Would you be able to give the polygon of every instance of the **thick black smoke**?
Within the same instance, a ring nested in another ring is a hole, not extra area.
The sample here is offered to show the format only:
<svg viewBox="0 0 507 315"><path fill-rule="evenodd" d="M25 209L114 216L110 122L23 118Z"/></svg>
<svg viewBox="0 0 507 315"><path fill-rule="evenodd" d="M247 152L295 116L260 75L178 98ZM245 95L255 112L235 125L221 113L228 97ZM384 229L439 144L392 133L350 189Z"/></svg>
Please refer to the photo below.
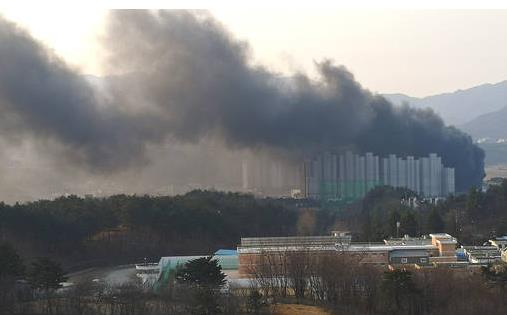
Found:
<svg viewBox="0 0 507 315"><path fill-rule="evenodd" d="M110 170L125 168L142 160L145 146L151 142L158 142L169 137L184 141L196 141L211 136L223 138L232 148L276 148L299 154L323 150L338 150L351 147L361 151L421 155L436 152L442 156L445 164L456 168L458 190L479 183L483 176L483 152L473 144L470 137L454 128L446 126L433 112L394 107L383 98L364 90L344 67L335 67L329 60L316 64L320 80L311 80L304 74L282 77L252 63L248 45L233 38L222 26L206 13L181 11L117 11L110 14L108 31L104 43L107 53L105 64L111 71L124 74L109 79L108 98L97 98L93 89L74 71L24 32L4 21L0 21L0 107L5 116L14 117L17 122L2 132L25 132L34 137L54 140L68 148L74 158L95 169Z"/></svg>
<svg viewBox="0 0 507 315"><path fill-rule="evenodd" d="M66 153L73 159L95 168L106 169L123 166L142 156L146 141L162 139L156 128L157 120L146 114L141 117L107 104L99 104L93 90L84 78L24 31L12 24L0 18L0 101L2 136L10 136L22 133L41 139L55 140L67 148Z"/></svg>

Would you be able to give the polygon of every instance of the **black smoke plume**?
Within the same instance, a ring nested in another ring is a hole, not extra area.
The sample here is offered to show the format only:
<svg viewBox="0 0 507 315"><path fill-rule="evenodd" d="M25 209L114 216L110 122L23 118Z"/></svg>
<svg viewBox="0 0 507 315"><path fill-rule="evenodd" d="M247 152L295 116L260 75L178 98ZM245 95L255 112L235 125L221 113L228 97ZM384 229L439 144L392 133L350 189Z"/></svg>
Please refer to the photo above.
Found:
<svg viewBox="0 0 507 315"><path fill-rule="evenodd" d="M0 109L2 113L2 135L22 134L38 140L50 140L64 147L68 157L94 170L111 171L128 168L143 161L146 144L161 142L169 138L187 142L196 142L207 137L218 137L234 148L261 148L281 150L300 156L312 152L325 150L336 151L346 148L383 154L394 153L404 155L424 156L433 151L442 156L444 165L456 167L457 190L463 190L472 185L478 185L484 176L483 164L484 152L472 143L471 137L452 127L447 127L439 117L429 110L418 110L407 107L395 107L385 99L362 88L351 73L327 60L315 64L321 78L314 80L302 73L287 77L281 76L253 63L248 44L236 39L206 12L170 11L114 11L109 15L107 36L103 39L106 54L103 64L112 72L121 74L108 79L106 96L101 98L83 77L41 44L11 23L0 19Z"/></svg>

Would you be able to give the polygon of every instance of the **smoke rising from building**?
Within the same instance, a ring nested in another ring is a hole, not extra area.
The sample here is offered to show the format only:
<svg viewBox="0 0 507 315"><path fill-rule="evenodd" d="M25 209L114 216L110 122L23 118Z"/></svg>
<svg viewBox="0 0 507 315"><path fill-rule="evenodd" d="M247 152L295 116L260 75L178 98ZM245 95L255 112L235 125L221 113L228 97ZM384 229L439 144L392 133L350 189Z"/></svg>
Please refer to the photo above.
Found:
<svg viewBox="0 0 507 315"><path fill-rule="evenodd" d="M353 150L384 155L389 153L419 157L435 151L444 163L456 168L456 187L458 191L479 184L484 174L483 165L484 153L474 144L469 136L454 128L445 126L442 120L431 111L395 107L383 98L362 88L349 71L326 60L315 64L320 77L315 81L302 72L285 78L259 65L253 64L248 44L234 38L224 27L205 12L171 11L114 11L109 15L107 34L103 40L105 51L104 64L109 71L118 75L107 78L104 93L100 95L81 75L24 31L0 18L0 87L1 137L13 143L18 136L49 144L48 151L58 148L58 155L94 171L111 172L133 168L146 161L146 146L167 141L196 143L207 138L220 138L232 149L256 149L284 152L298 159L317 152Z"/></svg>

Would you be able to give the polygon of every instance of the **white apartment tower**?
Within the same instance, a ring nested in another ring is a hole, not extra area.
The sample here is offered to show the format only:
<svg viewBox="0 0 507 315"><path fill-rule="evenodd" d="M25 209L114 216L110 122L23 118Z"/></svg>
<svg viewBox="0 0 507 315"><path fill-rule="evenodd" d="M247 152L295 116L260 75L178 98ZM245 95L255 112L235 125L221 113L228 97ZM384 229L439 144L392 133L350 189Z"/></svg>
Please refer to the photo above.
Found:
<svg viewBox="0 0 507 315"><path fill-rule="evenodd" d="M404 158L391 154L386 157L380 158L369 152L362 156L348 151L340 155L328 153L320 155L305 162L305 186L308 198L323 199L357 199L365 195L368 191L377 186L384 185L409 189L424 197L444 197L455 193L455 175L454 168L444 167L441 157L434 153L429 154L429 156L417 159L410 155Z"/></svg>

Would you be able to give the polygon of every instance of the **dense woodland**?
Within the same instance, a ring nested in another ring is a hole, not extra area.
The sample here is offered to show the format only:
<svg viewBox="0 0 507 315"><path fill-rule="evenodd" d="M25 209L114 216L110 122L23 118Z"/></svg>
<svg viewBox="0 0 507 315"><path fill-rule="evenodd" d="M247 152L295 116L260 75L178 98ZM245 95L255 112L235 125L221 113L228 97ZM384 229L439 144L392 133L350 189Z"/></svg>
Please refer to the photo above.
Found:
<svg viewBox="0 0 507 315"><path fill-rule="evenodd" d="M408 235L415 236L438 232L446 232L456 237L462 244L479 245L491 238L496 236L507 235L507 179L499 185L490 187L486 192L476 188L472 188L466 193L451 197L444 201L440 201L437 205L421 202L415 207L408 206L402 201L417 195L415 193L404 189L394 189L390 187L380 187L373 190L360 202L347 208L342 214L341 218L347 222L352 231L357 231L357 237L364 241L380 241L388 237ZM396 222L400 222L400 228L397 232Z"/></svg>
<svg viewBox="0 0 507 315"><path fill-rule="evenodd" d="M414 236L435 232L448 232L467 244L481 244L492 236L507 234L507 180L500 185L491 187L487 192L474 189L435 205L420 203L416 208L407 206L403 201L416 194L408 190L379 187L373 190L361 201L338 209L326 206L318 207L303 201L287 199L263 199L244 194L203 191L194 191L181 196L169 197L135 196L118 195L105 198L84 198L72 196L13 205L0 204L0 237L3 242L12 244L25 259L47 256L57 259L67 268L77 269L91 265L134 262L147 257L155 259L165 255L209 254L220 248L235 248L241 237L254 236L323 235L334 229L352 230L356 241L381 241L386 238L407 234ZM401 225L398 232L395 223L399 221Z"/></svg>
<svg viewBox="0 0 507 315"><path fill-rule="evenodd" d="M294 233L298 217L297 211L280 203L267 199L257 199L252 196L243 194L200 191L194 191L182 196L168 197L133 196L119 195L106 198L82 198L75 196L63 197L50 201L44 200L22 204L8 205L0 204L0 235L3 240L13 244L24 257L51 256L59 259L66 265L71 265L81 261L88 261L92 263L120 263L152 256L158 258L163 255L190 254L205 254L220 248L235 248L241 236L286 235Z"/></svg>

